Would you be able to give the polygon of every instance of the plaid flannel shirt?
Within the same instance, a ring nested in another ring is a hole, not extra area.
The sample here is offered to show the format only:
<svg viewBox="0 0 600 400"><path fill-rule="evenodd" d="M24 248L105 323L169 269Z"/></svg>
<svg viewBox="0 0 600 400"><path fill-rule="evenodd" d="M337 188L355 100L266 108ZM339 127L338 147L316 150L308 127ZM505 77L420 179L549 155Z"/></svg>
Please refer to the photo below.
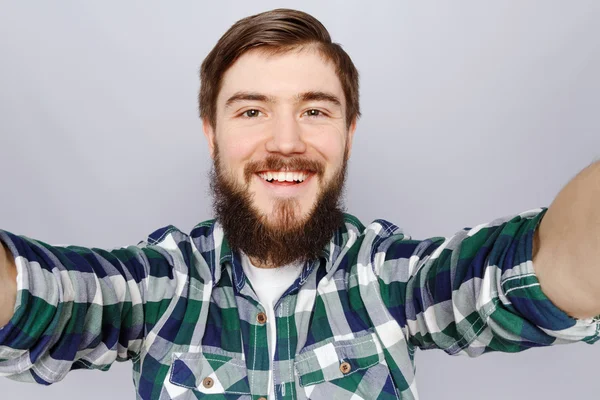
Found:
<svg viewBox="0 0 600 400"><path fill-rule="evenodd" d="M350 214L317 260L306 263L300 276L275 305L277 338L273 365L274 393L278 399L416 399L414 349L438 348L450 354L476 356L492 351L515 352L538 346L579 341L596 342L600 325L596 319L574 320L554 306L542 292L532 265L532 236L546 210L538 209L471 228L465 228L449 238L436 237L421 241L413 240L392 223L378 219L366 227ZM136 246L111 250L53 246L0 230L0 238L14 255L18 270L18 294L14 317L0 332L0 374L17 380L49 384L59 381L72 369L108 369L113 361L132 360L138 399L259 399L268 395L269 356L265 320L258 315L264 311L242 269L238 253L232 252L219 224L209 220L196 226L188 236L171 226L158 230Z"/></svg>

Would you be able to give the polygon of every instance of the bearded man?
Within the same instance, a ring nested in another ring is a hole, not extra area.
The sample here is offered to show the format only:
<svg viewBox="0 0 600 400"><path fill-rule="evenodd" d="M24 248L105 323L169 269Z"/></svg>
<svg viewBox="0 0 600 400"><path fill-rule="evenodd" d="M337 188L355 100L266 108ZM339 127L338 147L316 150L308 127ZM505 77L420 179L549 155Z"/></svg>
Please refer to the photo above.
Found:
<svg viewBox="0 0 600 400"><path fill-rule="evenodd" d="M600 211L600 164L591 165L564 188L550 208L537 209L457 232L453 237L413 240L390 222L377 220L367 226L343 211L342 194L357 120L360 115L358 73L351 60L318 20L303 12L279 9L242 19L225 33L202 64L199 102L203 127L214 162L211 178L216 219L198 224L188 236L171 226L158 230L140 245L113 250L53 246L0 230L0 326L0 374L15 379L49 385L62 379L73 368L107 369L114 361L132 360L138 399L238 398L243 399L416 399L414 349L440 348L448 353L475 356L492 351L516 352L537 346L598 339L600 306Z"/></svg>

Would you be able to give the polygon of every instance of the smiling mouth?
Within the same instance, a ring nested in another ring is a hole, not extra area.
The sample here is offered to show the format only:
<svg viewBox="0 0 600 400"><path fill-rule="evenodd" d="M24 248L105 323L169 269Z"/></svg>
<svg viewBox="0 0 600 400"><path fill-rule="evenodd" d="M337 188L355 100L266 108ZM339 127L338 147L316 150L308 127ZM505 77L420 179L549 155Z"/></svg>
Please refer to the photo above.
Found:
<svg viewBox="0 0 600 400"><path fill-rule="evenodd" d="M277 185L298 185L302 183L314 174L313 172L309 171L262 171L257 173L258 176L266 182Z"/></svg>

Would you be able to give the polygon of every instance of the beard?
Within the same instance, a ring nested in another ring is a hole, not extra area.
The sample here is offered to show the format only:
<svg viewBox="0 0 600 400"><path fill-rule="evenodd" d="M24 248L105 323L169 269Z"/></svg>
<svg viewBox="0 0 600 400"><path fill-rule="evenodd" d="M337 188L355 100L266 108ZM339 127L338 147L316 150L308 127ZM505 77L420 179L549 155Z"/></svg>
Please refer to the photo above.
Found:
<svg viewBox="0 0 600 400"><path fill-rule="evenodd" d="M226 174L220 163L218 149L215 148L214 163L210 173L210 185L213 196L213 208L217 219L222 226L226 237L232 250L243 252L252 259L256 260L264 267L274 268L296 262L305 262L317 259L338 228L343 224L344 218L343 195L347 169L347 150L344 156L342 165L329 182L323 182L324 167L321 163L300 158L284 158L272 156L267 157L264 162L249 162L244 169L245 185L240 184ZM276 200L271 215L262 213L253 205L253 197L249 190L251 180L257 172L268 170L280 170L284 168L297 171L302 170L312 172L319 179L320 189L312 209L304 218L300 214L300 207L298 201L292 198Z"/></svg>

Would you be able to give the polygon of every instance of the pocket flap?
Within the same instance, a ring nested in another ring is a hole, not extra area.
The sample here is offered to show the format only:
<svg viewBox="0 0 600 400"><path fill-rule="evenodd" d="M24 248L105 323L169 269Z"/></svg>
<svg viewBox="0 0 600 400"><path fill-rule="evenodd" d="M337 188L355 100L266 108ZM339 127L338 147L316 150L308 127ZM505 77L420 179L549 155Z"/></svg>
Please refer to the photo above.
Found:
<svg viewBox="0 0 600 400"><path fill-rule="evenodd" d="M202 352L203 353L183 353L174 355L169 379L172 384L195 390L208 394L230 393L235 394L249 394L250 392L247 376L247 370L245 362L243 359L222 354Z"/></svg>
<svg viewBox="0 0 600 400"><path fill-rule="evenodd" d="M382 348L374 332L369 332L352 340L332 341L325 344L319 343L303 349L296 358L295 367L299 377L300 386L307 386L345 377L353 373L373 366L384 361Z"/></svg>

